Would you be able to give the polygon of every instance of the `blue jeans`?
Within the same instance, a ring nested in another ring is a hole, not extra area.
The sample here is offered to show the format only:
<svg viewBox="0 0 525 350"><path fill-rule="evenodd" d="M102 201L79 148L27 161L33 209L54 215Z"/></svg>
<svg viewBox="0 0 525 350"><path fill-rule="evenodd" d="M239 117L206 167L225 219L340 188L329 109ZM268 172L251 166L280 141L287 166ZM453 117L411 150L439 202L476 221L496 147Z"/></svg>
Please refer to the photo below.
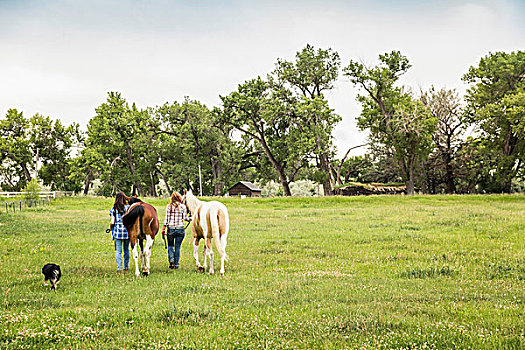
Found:
<svg viewBox="0 0 525 350"><path fill-rule="evenodd" d="M167 232L168 250L168 256L169 262L174 262L176 268L180 267L179 266L180 254L180 249L185 233L184 229L172 229L168 228Z"/></svg>
<svg viewBox="0 0 525 350"><path fill-rule="evenodd" d="M115 239L116 256L117 270L118 271L122 270L123 264L122 257L122 253L124 253L124 269L129 269L130 254L129 253L129 243L130 243L129 239Z"/></svg>

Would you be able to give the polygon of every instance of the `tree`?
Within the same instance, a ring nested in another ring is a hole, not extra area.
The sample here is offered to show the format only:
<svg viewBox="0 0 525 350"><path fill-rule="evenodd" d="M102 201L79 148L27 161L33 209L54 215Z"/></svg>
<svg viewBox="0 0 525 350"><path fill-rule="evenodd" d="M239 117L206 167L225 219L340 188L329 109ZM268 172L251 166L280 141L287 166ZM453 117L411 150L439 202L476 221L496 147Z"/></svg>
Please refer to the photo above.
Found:
<svg viewBox="0 0 525 350"><path fill-rule="evenodd" d="M414 171L416 163L425 157L429 151L430 142L436 121L422 104L413 98L411 94L394 85L400 76L410 68L409 60L398 51L394 51L379 56L380 65L368 68L363 64L352 60L344 70L344 74L349 77L351 82L364 90L367 94L358 96L358 101L362 103L363 109L357 125L363 130L370 129L370 143L390 148L407 184L407 194L414 194Z"/></svg>
<svg viewBox="0 0 525 350"><path fill-rule="evenodd" d="M8 109L5 119L0 119L0 150L2 165L4 172L3 180L9 183L10 189L18 191L26 185L31 179L31 173L33 161L33 156L31 150L31 144L29 134L29 121L24 117L22 112L19 112L15 109Z"/></svg>
<svg viewBox="0 0 525 350"><path fill-rule="evenodd" d="M308 109L308 104L301 104L288 90L281 87L277 89L268 82L263 80L259 77L239 85L238 90L225 97L221 96L223 103L223 112L219 120L232 126L253 142L255 147L263 153L277 175L286 196L291 196L289 184L295 177L300 169L308 165L315 143L307 132L308 128L301 124L297 114L302 113Z"/></svg>
<svg viewBox="0 0 525 350"><path fill-rule="evenodd" d="M434 166L438 164L443 168L444 180L447 193L456 193L455 176L455 154L461 142L461 134L465 131L466 125L463 115L460 98L455 90L449 90L443 89L437 90L432 86L429 91L422 94L421 99L422 103L429 108L431 114L437 121L437 126L433 135L433 139L436 151ZM434 171L438 167L431 167Z"/></svg>
<svg viewBox="0 0 525 350"><path fill-rule="evenodd" d="M524 126L525 114L525 52L519 51L510 53L501 52L491 53L480 60L477 67L472 66L462 79L471 85L467 92L467 109L471 123L477 126L488 143L490 148L497 151L494 155L494 179L498 186L494 190L510 193L512 180L521 169L525 154L525 130Z"/></svg>
<svg viewBox="0 0 525 350"><path fill-rule="evenodd" d="M148 111L138 109L134 104L130 107L119 92L109 92L106 102L95 109L97 114L89 121L86 141L85 145L87 150L83 152L84 159L94 161L87 166L91 166L91 171L97 170L101 173L102 187L101 191L105 194L114 194L118 189L128 192L131 187L131 194L145 195L144 186L150 177L150 171L157 164L150 164L159 160L155 153L155 148L150 146L153 137L151 125L152 121Z"/></svg>
<svg viewBox="0 0 525 350"><path fill-rule="evenodd" d="M81 135L78 124L74 123L66 127L58 120L53 121L48 117L37 114L30 119L30 140L32 152L38 159L42 165L38 171L38 176L42 181L44 185L48 185L54 190L56 189L70 191L76 191L80 190L80 185L71 176L71 170L70 165L72 146L80 141Z"/></svg>
<svg viewBox="0 0 525 350"><path fill-rule="evenodd" d="M308 128L315 142L315 160L320 173L318 177L322 182L325 195L332 195L336 180L331 171L331 160L334 154L334 150L332 133L334 125L342 119L335 114L324 99L323 92L331 90L338 76L340 64L339 54L331 49L325 50L321 49L315 50L313 46L307 44L303 51L297 52L295 62L278 59L276 68L270 78L271 83L277 85L277 89L288 87L294 92L302 97L302 104L303 110L297 114L302 120L302 125Z"/></svg>
<svg viewBox="0 0 525 350"><path fill-rule="evenodd" d="M199 183L199 165L203 180L203 192L208 194L219 195L223 193L225 185L229 183L238 176L244 156L243 148L230 138L231 126L216 121L217 111L211 112L204 104L186 97L182 103L175 102L165 104L156 109L155 114L161 125L157 132L162 139L163 146L161 152L161 165L159 171L169 190L170 186L189 188ZM177 176L169 179L163 174L177 174Z"/></svg>
<svg viewBox="0 0 525 350"><path fill-rule="evenodd" d="M9 109L5 119L0 120L0 144L2 187L14 190L19 190L25 186L27 182L36 177L37 163L42 164L38 172L38 177L45 185L49 185L52 189L67 190L78 190L78 184L70 178L70 169L69 164L73 144L77 142L80 136L78 124L74 123L66 127L58 120L53 121L48 117L37 114L28 119L24 117L22 112L19 113L16 109Z"/></svg>

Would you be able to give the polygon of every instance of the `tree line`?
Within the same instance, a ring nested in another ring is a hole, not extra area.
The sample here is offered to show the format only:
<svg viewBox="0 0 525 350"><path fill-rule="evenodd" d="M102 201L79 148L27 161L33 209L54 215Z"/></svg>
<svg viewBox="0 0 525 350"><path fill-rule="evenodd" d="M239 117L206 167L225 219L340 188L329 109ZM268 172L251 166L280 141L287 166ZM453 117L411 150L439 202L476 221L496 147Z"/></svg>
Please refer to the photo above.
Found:
<svg viewBox="0 0 525 350"><path fill-rule="evenodd" d="M318 49L308 44L291 61L277 59L274 70L263 77L257 77L239 84L236 90L220 98L221 105L211 108L187 97L182 101L141 109L129 102L118 92L109 92L106 101L97 107L84 132L77 123L67 126L40 113L28 118L15 109L9 109L0 122L0 183L3 190L20 190L34 177L53 189L88 193L94 182L98 181L97 194L110 195L122 190L132 194L157 196L160 182L169 192L176 188L196 188L201 173L203 194L219 195L240 179L263 182L274 180L280 184L283 195L291 195L290 183L304 178L322 184L325 195L337 194L340 188L349 182L405 183L409 194L419 191L426 193L508 193L521 190L525 152L525 51L489 53L461 77L469 87L464 97L453 90L432 87L425 91L401 85L398 79L413 66L399 50L381 54L374 66L352 59L343 67L338 53L331 49ZM336 158L333 130L342 117L329 105L326 96L341 76L359 91L358 99L363 111L357 119L359 131L368 131L368 154L352 157L350 148L341 159Z"/></svg>

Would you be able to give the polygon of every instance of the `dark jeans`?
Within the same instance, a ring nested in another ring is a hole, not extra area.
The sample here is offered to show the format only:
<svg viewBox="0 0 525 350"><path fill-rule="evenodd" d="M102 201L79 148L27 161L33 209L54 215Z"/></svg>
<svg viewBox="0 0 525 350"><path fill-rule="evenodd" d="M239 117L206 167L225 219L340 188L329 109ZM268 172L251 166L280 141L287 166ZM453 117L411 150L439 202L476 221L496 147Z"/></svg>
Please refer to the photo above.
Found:
<svg viewBox="0 0 525 350"><path fill-rule="evenodd" d="M167 232L168 250L168 258L170 262L174 262L175 267L179 267L180 253L180 249L185 233L185 229L172 229L168 228Z"/></svg>

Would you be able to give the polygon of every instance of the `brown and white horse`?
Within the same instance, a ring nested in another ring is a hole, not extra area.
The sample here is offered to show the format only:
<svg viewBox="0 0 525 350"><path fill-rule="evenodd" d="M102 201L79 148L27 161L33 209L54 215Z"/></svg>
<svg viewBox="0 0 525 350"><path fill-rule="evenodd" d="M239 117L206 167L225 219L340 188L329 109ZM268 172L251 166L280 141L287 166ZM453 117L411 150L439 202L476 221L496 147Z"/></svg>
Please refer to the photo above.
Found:
<svg viewBox="0 0 525 350"><path fill-rule="evenodd" d="M194 256L198 270L204 272L207 266L207 256L210 260L209 274L214 274L213 263L213 259L212 240L213 240L220 256L221 262L220 275L224 277L224 262L229 259L225 251L227 243L227 237L229 230L229 215L226 207L221 203L217 201L211 201L209 202L201 201L194 196L190 189L183 195L183 201L192 215L192 228L194 252ZM198 247L200 239L204 239L205 246L203 252L204 266L200 265L198 253Z"/></svg>
<svg viewBox="0 0 525 350"><path fill-rule="evenodd" d="M131 245L133 258L135 262L135 274L138 279L140 277L140 273L138 263L138 259L137 240L140 246L141 254L140 252L142 269L145 276L149 275L151 252L155 237L159 229L159 223L156 210L152 205L142 202L139 198L130 197L129 202L130 206L125 214L122 218L123 223L127 230ZM146 242L146 246L144 247L143 242L145 238Z"/></svg>

